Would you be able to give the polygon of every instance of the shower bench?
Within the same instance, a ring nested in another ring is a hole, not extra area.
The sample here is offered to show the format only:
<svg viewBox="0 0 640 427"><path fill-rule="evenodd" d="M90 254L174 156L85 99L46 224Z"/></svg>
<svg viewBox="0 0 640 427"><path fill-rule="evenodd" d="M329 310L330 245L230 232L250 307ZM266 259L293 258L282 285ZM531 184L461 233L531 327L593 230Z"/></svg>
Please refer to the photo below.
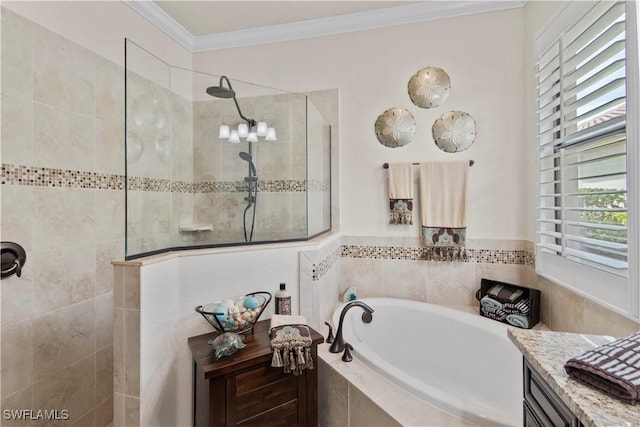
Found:
<svg viewBox="0 0 640 427"><path fill-rule="evenodd" d="M189 338L188 342L193 358L194 415L193 420L194 426L259 426L264 427L280 425L317 426L317 345L323 342L323 337L311 328L313 342L311 351L316 369L306 370L301 375L285 374L282 368L271 368L272 353L268 331L270 320L262 320L255 325L254 334L245 335L245 347L232 356L216 361L208 341L216 337L219 333L210 333Z"/></svg>

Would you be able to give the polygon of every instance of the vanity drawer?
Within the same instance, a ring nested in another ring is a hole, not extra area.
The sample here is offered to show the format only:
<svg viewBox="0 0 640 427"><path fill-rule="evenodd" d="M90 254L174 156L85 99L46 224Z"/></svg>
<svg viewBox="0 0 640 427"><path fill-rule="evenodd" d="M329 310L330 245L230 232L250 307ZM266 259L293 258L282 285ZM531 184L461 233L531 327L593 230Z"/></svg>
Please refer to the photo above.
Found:
<svg viewBox="0 0 640 427"><path fill-rule="evenodd" d="M533 416L531 418L545 426L562 427L579 427L582 425L575 415L571 411L561 400L529 363L525 359L524 364L524 406L525 416L528 409ZM533 421L530 425L536 425Z"/></svg>

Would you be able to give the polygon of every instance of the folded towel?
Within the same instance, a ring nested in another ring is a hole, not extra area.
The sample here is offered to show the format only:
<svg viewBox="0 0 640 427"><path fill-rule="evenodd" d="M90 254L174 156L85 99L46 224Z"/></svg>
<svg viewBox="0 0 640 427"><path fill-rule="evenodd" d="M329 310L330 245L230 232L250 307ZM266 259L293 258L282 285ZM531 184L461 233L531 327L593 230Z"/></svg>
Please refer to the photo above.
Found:
<svg viewBox="0 0 640 427"><path fill-rule="evenodd" d="M286 315L273 315L270 326L271 345L273 352L271 367L283 367L285 373L292 373L297 376L301 374L305 369L314 369L313 359L310 350L312 342L311 333L306 323L304 316Z"/></svg>
<svg viewBox="0 0 640 427"><path fill-rule="evenodd" d="M610 395L633 404L640 401L640 331L627 337L616 340L610 343L586 352L581 355L567 361L564 366L566 371L569 376L598 389Z"/></svg>
<svg viewBox="0 0 640 427"><path fill-rule="evenodd" d="M390 213L389 224L413 224L413 176L412 163L389 163L389 170L388 174L389 186L389 205Z"/></svg>
<svg viewBox="0 0 640 427"><path fill-rule="evenodd" d="M529 329L529 322L527 317L523 315L517 314L507 314L506 317L506 321L511 325L525 329Z"/></svg>
<svg viewBox="0 0 640 427"><path fill-rule="evenodd" d="M480 301L481 305L484 307L489 309L500 310L504 309L504 304L494 299L487 295L485 295Z"/></svg>
<svg viewBox="0 0 640 427"><path fill-rule="evenodd" d="M493 298L502 302L509 302L514 303L525 296L521 289L500 284L496 284L489 288L486 294Z"/></svg>
<svg viewBox="0 0 640 427"><path fill-rule="evenodd" d="M468 166L468 161L458 161L454 162L432 162L420 164L420 203L422 234L423 243L427 246L464 246L466 238L466 201Z"/></svg>

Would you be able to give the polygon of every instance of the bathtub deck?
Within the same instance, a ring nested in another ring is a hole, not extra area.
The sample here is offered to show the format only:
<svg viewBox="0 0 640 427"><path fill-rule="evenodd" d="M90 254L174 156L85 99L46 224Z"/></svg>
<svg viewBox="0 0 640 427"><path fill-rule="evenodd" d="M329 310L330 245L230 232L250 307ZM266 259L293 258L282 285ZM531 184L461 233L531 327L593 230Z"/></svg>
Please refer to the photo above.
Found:
<svg viewBox="0 0 640 427"><path fill-rule="evenodd" d="M341 360L341 354L330 353L328 344L318 345L318 357L347 380L400 426L476 426L478 425L441 410L435 406L416 397L389 381L355 358L352 362L346 363ZM322 411L329 408L319 407L320 419L323 419ZM359 408L358 413L367 412L369 408ZM378 425L389 425L380 419ZM370 413L375 415L375 408L370 408ZM320 424L324 427L331 427L327 425Z"/></svg>

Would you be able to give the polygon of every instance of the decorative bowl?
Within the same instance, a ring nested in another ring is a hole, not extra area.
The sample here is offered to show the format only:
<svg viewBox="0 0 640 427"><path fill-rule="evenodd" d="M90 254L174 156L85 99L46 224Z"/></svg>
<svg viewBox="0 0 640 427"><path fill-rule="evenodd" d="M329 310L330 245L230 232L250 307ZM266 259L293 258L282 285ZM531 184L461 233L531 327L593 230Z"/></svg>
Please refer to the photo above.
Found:
<svg viewBox="0 0 640 427"><path fill-rule="evenodd" d="M271 300L272 296L269 292L263 291L259 291L240 296L220 299L205 305L196 306L195 311L201 314L214 329L219 333L230 332L241 334L251 331L263 312L265 308Z"/></svg>

